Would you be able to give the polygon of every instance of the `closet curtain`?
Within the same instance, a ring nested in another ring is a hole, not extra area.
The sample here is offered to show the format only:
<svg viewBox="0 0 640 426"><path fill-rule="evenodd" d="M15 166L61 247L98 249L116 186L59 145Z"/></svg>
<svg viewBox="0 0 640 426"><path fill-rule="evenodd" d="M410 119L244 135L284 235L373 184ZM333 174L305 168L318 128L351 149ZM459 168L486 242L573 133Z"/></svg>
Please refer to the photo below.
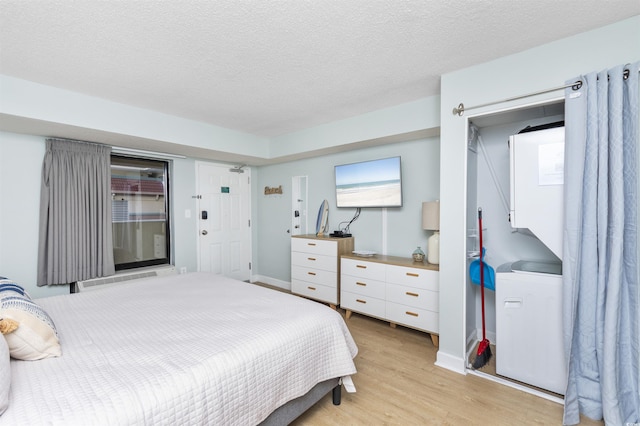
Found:
<svg viewBox="0 0 640 426"><path fill-rule="evenodd" d="M51 138L46 140L46 151L43 163L40 202L40 213L37 286L70 283L83 280L115 274L113 252L110 177L110 159L111 147L99 144Z"/></svg>
<svg viewBox="0 0 640 426"><path fill-rule="evenodd" d="M565 354L568 368L568 382L565 397L564 424L579 424L581 414L597 420L604 419L607 425L640 424L640 307L638 267L638 140L639 136L638 81L640 62L629 66L622 66L572 79L567 84L580 80L584 83L578 90L566 88L565 117L565 206L563 250L563 309Z"/></svg>

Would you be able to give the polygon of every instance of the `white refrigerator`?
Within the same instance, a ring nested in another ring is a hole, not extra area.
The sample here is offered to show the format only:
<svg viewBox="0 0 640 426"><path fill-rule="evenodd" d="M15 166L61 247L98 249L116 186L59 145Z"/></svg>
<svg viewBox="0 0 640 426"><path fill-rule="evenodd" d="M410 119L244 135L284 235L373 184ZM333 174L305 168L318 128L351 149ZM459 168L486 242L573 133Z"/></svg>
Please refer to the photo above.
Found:
<svg viewBox="0 0 640 426"><path fill-rule="evenodd" d="M564 355L562 325L562 275L558 274L560 265L556 264L532 262L517 262L501 266L496 273L496 374L503 376L563 395L566 389L567 377Z"/></svg>

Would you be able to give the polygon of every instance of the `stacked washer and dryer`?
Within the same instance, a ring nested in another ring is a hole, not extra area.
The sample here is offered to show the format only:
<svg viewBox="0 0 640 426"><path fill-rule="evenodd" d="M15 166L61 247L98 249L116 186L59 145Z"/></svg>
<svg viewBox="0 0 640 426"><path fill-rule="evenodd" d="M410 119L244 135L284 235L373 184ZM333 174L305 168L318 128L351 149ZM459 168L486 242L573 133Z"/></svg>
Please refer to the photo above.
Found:
<svg viewBox="0 0 640 426"><path fill-rule="evenodd" d="M564 355L562 331L562 279L561 262L522 260L499 266L496 271L496 373L561 395L565 392L567 376ZM527 228L561 260L562 255L563 197L564 130L561 122L543 129L527 129L509 138L510 162L510 220L512 228Z"/></svg>

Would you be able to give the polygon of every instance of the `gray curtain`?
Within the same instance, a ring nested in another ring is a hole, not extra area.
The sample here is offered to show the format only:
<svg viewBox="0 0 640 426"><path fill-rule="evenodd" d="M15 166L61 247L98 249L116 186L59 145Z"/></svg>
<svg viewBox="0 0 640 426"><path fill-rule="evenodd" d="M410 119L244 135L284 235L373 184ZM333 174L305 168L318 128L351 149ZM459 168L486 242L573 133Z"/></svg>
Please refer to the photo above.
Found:
<svg viewBox="0 0 640 426"><path fill-rule="evenodd" d="M607 425L640 424L640 301L638 285L638 120L638 76L640 62L578 77L567 82L583 81L582 87L577 90L570 88L566 89L565 118L565 214L563 260L564 339L568 370L568 382L565 397L564 424L578 424L581 413L593 419L604 419Z"/></svg>
<svg viewBox="0 0 640 426"><path fill-rule="evenodd" d="M47 139L42 171L38 264L38 286L70 283L83 280L115 274L112 243L112 222L110 176L110 158L111 148L105 145L76 141L57 139Z"/></svg>

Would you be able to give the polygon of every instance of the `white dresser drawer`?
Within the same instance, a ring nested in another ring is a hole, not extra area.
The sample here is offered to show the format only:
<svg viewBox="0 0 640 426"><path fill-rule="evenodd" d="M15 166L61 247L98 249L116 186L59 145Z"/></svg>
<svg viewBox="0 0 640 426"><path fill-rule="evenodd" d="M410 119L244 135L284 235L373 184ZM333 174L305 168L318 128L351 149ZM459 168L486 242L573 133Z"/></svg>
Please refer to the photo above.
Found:
<svg viewBox="0 0 640 426"><path fill-rule="evenodd" d="M319 269L308 268L292 265L292 279L294 279L328 286L337 289L337 272L327 271Z"/></svg>
<svg viewBox="0 0 640 426"><path fill-rule="evenodd" d="M310 298L327 302L336 305L338 304L337 289L336 287L331 287L314 283L293 279L291 285L292 293L302 295Z"/></svg>
<svg viewBox="0 0 640 426"><path fill-rule="evenodd" d="M328 271L337 272L337 267L338 265L335 256L331 256L307 253L299 252L291 252L292 260L292 265L307 268L319 269Z"/></svg>
<svg viewBox="0 0 640 426"><path fill-rule="evenodd" d="M349 275L342 275L341 282L341 290L356 294L383 299L385 298L385 282L360 277L356 277Z"/></svg>
<svg viewBox="0 0 640 426"><path fill-rule="evenodd" d="M421 330L435 333L439 333L439 313L387 301L386 304L386 317L389 321L404 325Z"/></svg>
<svg viewBox="0 0 640 426"><path fill-rule="evenodd" d="M392 265L388 265L386 272L386 281L390 283L406 285L413 287L434 291L439 291L439 273L436 271Z"/></svg>
<svg viewBox="0 0 640 426"><path fill-rule="evenodd" d="M409 306L427 310L435 312L439 312L439 293L432 291L414 287L391 284L386 284L386 299L387 301Z"/></svg>
<svg viewBox="0 0 640 426"><path fill-rule="evenodd" d="M291 246L292 252L300 252L323 255L332 256L337 257L337 243L334 241L326 241L304 238L291 238Z"/></svg>
<svg viewBox="0 0 640 426"><path fill-rule="evenodd" d="M379 318L384 320L385 314L385 300L358 294L342 291L340 303L341 308L350 310Z"/></svg>
<svg viewBox="0 0 640 426"><path fill-rule="evenodd" d="M380 263L374 262L360 261L360 260L341 258L341 272L344 274L358 277L374 279L383 281L385 278L385 271L386 265Z"/></svg>

